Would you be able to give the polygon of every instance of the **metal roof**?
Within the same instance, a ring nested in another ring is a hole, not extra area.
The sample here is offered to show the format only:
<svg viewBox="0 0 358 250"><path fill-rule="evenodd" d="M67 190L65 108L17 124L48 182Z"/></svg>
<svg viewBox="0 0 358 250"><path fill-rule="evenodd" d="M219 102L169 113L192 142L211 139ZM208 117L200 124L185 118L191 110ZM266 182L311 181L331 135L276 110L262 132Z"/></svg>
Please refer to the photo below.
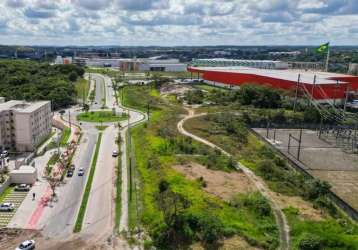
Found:
<svg viewBox="0 0 358 250"><path fill-rule="evenodd" d="M193 67L191 68L204 71L215 72L222 72L244 74L249 74L261 76L265 77L276 78L282 80L292 81L296 82L298 81L298 77L300 74L300 82L307 84L314 84L314 78L316 75L316 84L336 84L338 81L331 78L342 78L353 77L353 76L335 73L316 71L289 70L260 69L256 68L243 67L237 66L239 67ZM339 83L346 82L340 80Z"/></svg>

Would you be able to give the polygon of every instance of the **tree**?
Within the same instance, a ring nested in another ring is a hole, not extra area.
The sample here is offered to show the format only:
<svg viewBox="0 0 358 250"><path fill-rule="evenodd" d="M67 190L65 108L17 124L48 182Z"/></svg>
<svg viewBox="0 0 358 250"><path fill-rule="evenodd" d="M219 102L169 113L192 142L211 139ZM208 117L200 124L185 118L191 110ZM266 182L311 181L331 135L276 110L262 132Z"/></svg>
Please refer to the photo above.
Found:
<svg viewBox="0 0 358 250"><path fill-rule="evenodd" d="M69 75L69 79L71 82L75 82L77 80L78 76L76 72L74 71L72 71Z"/></svg>
<svg viewBox="0 0 358 250"><path fill-rule="evenodd" d="M86 103L84 103L83 106L83 111L88 112L90 108L90 106Z"/></svg>

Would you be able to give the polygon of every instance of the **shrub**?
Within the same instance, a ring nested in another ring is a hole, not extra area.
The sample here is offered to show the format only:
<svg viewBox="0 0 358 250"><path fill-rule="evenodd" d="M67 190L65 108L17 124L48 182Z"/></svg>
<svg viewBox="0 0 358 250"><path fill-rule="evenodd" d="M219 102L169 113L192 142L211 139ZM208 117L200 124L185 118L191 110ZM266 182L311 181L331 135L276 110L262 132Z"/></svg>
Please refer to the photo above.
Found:
<svg viewBox="0 0 358 250"><path fill-rule="evenodd" d="M304 234L302 237L302 238L299 243L299 246L298 246L300 250L318 250L322 249L322 243L319 237L315 235L309 234Z"/></svg>

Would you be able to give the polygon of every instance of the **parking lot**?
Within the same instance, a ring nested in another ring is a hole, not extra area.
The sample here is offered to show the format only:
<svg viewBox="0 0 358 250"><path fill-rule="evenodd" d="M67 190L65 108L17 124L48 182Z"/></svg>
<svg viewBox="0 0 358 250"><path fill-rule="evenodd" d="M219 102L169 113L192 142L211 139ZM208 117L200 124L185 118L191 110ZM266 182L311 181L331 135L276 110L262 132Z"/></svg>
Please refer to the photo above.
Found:
<svg viewBox="0 0 358 250"><path fill-rule="evenodd" d="M14 204L15 205L15 209L14 210L10 212L6 212L0 211L0 228L5 227L6 227L11 220L12 218L15 214L17 210L26 196L28 192L24 191L16 191L12 189L12 190L1 203L4 203L9 202Z"/></svg>

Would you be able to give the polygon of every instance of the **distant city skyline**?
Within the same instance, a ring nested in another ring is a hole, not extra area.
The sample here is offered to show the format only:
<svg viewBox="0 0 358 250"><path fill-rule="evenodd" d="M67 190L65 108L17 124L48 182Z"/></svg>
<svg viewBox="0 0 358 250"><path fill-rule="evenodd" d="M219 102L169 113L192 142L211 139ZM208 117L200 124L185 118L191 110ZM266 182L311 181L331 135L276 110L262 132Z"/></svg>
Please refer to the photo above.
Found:
<svg viewBox="0 0 358 250"><path fill-rule="evenodd" d="M37 45L60 46L73 45L84 46L95 45L130 46L145 46L154 45L161 46L242 45L318 45L328 41L333 45L358 45L358 5L355 0L225 0L208 0L202 1L190 0L59 0L5 0L0 2L0 45Z"/></svg>

